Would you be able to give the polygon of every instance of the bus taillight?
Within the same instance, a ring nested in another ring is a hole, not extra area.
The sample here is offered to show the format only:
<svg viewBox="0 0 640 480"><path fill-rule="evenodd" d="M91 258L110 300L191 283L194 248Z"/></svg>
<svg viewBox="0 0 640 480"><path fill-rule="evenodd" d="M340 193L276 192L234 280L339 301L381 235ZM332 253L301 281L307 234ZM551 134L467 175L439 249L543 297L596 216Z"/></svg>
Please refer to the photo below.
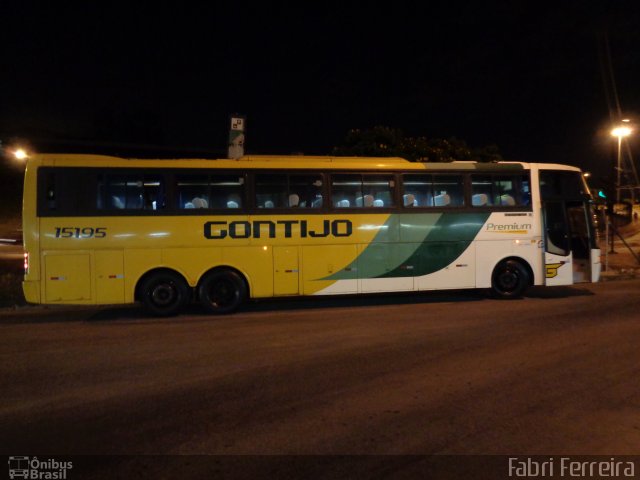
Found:
<svg viewBox="0 0 640 480"><path fill-rule="evenodd" d="M29 273L29 253L27 252L26 251L23 255L24 259L23 266L25 275Z"/></svg>

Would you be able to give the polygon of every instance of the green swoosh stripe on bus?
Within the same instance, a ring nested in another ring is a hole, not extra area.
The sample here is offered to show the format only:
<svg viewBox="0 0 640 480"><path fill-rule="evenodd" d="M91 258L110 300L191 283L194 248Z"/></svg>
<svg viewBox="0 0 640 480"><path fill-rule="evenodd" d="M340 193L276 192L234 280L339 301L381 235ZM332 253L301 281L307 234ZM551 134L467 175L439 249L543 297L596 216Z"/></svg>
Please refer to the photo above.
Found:
<svg viewBox="0 0 640 480"><path fill-rule="evenodd" d="M490 213L446 213L442 214L411 214L391 215L385 223L386 228L382 228L373 240L355 260L343 270L324 278L323 280L333 280L361 278L383 278L420 276L435 272L454 262L469 246L488 218ZM398 228L401 232L402 241L389 241L389 231Z"/></svg>
<svg viewBox="0 0 640 480"><path fill-rule="evenodd" d="M488 218L491 213L447 213L442 215L436 224L435 228L431 229L422 243L418 244L410 257L390 271L378 276L380 278L419 276L430 274L442 269L454 262L470 245Z"/></svg>

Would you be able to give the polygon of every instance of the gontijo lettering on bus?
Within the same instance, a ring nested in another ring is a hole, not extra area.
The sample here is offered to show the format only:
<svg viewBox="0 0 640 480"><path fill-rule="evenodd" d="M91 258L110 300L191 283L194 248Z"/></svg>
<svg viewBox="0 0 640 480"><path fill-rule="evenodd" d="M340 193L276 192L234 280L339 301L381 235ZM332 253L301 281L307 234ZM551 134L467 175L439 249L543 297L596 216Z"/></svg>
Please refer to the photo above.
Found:
<svg viewBox="0 0 640 480"><path fill-rule="evenodd" d="M336 237L350 237L353 231L352 221L345 219L328 220L326 219L321 222L314 222L311 226L307 220L281 220L275 221L265 220L243 221L209 221L204 224L204 237L208 239L223 239L227 237L236 239L257 238L276 238L276 225L284 225L284 238L291 238L293 234L293 225L299 226L299 238L315 237L314 238L331 236Z"/></svg>

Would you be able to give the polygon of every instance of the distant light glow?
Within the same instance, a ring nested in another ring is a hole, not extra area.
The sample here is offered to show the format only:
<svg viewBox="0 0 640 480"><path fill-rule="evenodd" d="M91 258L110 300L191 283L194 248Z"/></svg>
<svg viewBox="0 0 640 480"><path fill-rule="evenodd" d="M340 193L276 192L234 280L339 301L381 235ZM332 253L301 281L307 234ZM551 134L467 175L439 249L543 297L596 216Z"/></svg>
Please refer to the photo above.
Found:
<svg viewBox="0 0 640 480"><path fill-rule="evenodd" d="M611 132L611 135L619 138L628 136L632 133L632 129L629 127L623 126L622 126L614 128Z"/></svg>
<svg viewBox="0 0 640 480"><path fill-rule="evenodd" d="M17 148L13 153L14 157L19 160L23 160L27 158L28 156L27 152L23 149L21 148Z"/></svg>

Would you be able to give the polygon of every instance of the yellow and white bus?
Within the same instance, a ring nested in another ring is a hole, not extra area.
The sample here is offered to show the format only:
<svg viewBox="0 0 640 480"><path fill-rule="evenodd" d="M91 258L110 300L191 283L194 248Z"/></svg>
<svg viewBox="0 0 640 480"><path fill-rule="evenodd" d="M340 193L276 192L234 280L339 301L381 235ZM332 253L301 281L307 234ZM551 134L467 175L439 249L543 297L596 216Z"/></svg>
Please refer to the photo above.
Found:
<svg viewBox="0 0 640 480"><path fill-rule="evenodd" d="M140 301L155 315L174 315L190 301L198 301L210 313L230 313L246 300L278 296L350 294L447 289L485 288L502 298L518 298L530 285L565 285L599 280L600 257L592 221L590 193L579 169L566 165L499 162L414 163L398 158L247 156L237 160L140 160L91 155L48 155L31 157L26 166L23 211L25 262L24 292L27 302L47 304L125 304Z"/></svg>

